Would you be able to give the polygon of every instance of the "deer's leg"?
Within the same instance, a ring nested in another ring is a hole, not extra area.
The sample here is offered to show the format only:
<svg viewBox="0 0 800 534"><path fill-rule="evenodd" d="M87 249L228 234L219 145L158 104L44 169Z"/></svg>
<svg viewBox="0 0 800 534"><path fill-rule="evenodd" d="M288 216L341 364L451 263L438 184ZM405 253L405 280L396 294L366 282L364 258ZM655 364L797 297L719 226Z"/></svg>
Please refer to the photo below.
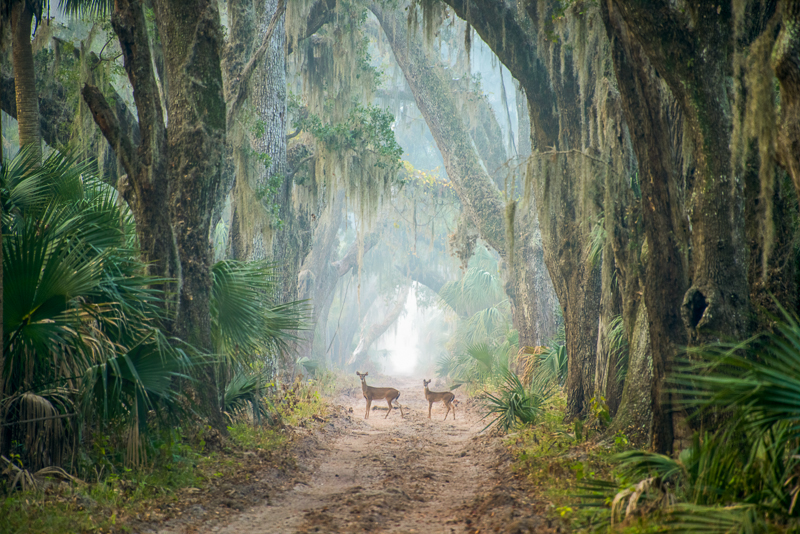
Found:
<svg viewBox="0 0 800 534"><path fill-rule="evenodd" d="M429 400L429 411L428 418L431 419L431 411L433 402L430 402Z"/></svg>
<svg viewBox="0 0 800 534"><path fill-rule="evenodd" d="M385 418L388 418L388 416L392 410L392 408L393 408L391 399L387 398L388 410L386 415Z"/></svg>
<svg viewBox="0 0 800 534"><path fill-rule="evenodd" d="M366 407L365 418L366 420L369 416L369 413L371 405L371 401L372 400L368 399L366 401Z"/></svg>
<svg viewBox="0 0 800 534"><path fill-rule="evenodd" d="M445 415L444 419L445 421L450 412L451 407L450 404L445 402L446 403L444 403L447 410Z"/></svg>
<svg viewBox="0 0 800 534"><path fill-rule="evenodd" d="M397 404L401 412L401 418L404 418L404 413L402 407L402 406L399 402L399 400L397 400Z"/></svg>
<svg viewBox="0 0 800 534"><path fill-rule="evenodd" d="M454 419L455 420L456 411L455 409L455 405L452 405L452 401L451 400L452 410L452 411Z"/></svg>

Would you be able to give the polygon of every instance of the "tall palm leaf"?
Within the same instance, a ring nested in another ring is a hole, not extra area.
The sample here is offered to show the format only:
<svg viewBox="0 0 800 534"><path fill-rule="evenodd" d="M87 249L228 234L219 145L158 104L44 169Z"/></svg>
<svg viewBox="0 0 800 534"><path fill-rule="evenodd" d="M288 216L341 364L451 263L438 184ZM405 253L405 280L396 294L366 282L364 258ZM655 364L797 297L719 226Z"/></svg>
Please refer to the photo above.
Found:
<svg viewBox="0 0 800 534"><path fill-rule="evenodd" d="M213 281L211 306L213 330L212 334L217 350L231 363L252 362L258 355L271 351L286 350L289 342L295 338L293 331L304 329L307 310L305 301L276 305L272 301L277 281L274 265L266 262L244 262L225 260L214 265L212 269Z"/></svg>
<svg viewBox="0 0 800 534"><path fill-rule="evenodd" d="M78 164L74 157L55 152L40 166L35 165L29 152L24 150L1 170L2 202L13 216L4 219L4 340L5 355L1 377L6 397L0 404L0 418L20 424L10 427L15 439L24 443L28 462L56 462L65 443L62 424L81 416L88 428L100 427L112 419L134 422L136 438L149 410L158 407L157 413L164 414L176 406L177 392L172 390L172 377L183 376L188 365L186 355L167 342L159 331L162 315L159 292L148 287L158 281L142 276L143 268L131 246L132 224L129 211L119 203L115 191L94 177L91 164Z"/></svg>
<svg viewBox="0 0 800 534"><path fill-rule="evenodd" d="M673 382L682 388L687 388L694 394L686 402L691 405L703 409L714 407L725 410L735 407L742 408L741 416L747 428L762 435L780 423L786 423L789 431L784 434L786 441L797 441L800 435L800 325L797 318L783 310L784 320L777 324L775 332L760 336L737 345L716 345L691 351L691 355L701 361L687 361L684 369L676 373Z"/></svg>

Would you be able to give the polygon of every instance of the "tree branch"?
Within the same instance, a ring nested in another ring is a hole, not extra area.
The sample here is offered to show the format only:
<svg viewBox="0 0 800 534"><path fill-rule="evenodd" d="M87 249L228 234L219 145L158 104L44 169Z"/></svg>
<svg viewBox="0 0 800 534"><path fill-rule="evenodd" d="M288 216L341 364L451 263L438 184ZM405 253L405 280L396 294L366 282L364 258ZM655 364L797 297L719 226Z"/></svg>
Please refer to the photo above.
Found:
<svg viewBox="0 0 800 534"><path fill-rule="evenodd" d="M140 0L116 0L111 19L114 30L118 37L123 55L125 69L133 88L133 94L138 116L138 125L145 125L140 129L141 145L148 154L148 158L154 160L159 159L165 147L166 136L160 96L156 83L143 8ZM129 177L134 181L138 175L129 173Z"/></svg>
<svg viewBox="0 0 800 534"><path fill-rule="evenodd" d="M361 337L356 349L351 357L348 361L348 365L355 363L365 356L370 346L397 320L404 308L411 285L408 285L400 291L391 310L382 322L373 324Z"/></svg>
<svg viewBox="0 0 800 534"><path fill-rule="evenodd" d="M228 127L230 128L233 118L237 114L247 95L247 89L249 81L256 66L261 60L266 52L277 24L281 17L285 13L286 4L286 0L279 0L275 13L273 15L268 28L261 45L253 55L235 82L236 84L232 91L234 95L233 99L228 109L227 120Z"/></svg>
<svg viewBox="0 0 800 534"><path fill-rule="evenodd" d="M505 0L442 0L455 10L456 15L470 24L509 70L514 78L520 82L528 95L538 95L534 101L551 103L556 101L550 75L544 62L540 59L535 32L541 21L521 11L515 1L511 3ZM546 104L540 107L532 106L530 111L537 125L537 142L542 146L552 146L558 138L559 126L558 111ZM536 11L533 3L530 8Z"/></svg>
<svg viewBox="0 0 800 534"><path fill-rule="evenodd" d="M331 21L337 4L337 0L318 0L310 7L306 22L306 28L303 34L298 36L297 43L291 41L287 42L288 54L292 53L298 43L310 37L318 31L326 24Z"/></svg>
<svg viewBox="0 0 800 534"><path fill-rule="evenodd" d="M421 262L419 258L415 256L411 256L408 263L408 274L412 280L427 287L436 293L440 291L441 287L446 283L444 276L439 272L430 268ZM395 266L398 271L405 275L405 270L400 266Z"/></svg>
<svg viewBox="0 0 800 534"><path fill-rule="evenodd" d="M307 162L315 157L315 154L313 154L308 156L296 164L294 169L288 174L287 179L287 180L291 180L294 176L299 170L301 166Z"/></svg>
<svg viewBox="0 0 800 534"><path fill-rule="evenodd" d="M332 266L335 268L338 275L340 277L344 275L357 264L359 249L359 243L356 241L351 245L343 258L335 262L332 262ZM363 254L365 254L375 246L380 241L380 236L378 232L372 232L365 237L363 245Z"/></svg>
<svg viewBox="0 0 800 534"><path fill-rule="evenodd" d="M119 122L114 112L109 105L101 91L95 86L85 83L81 92L84 99L91 112L95 122L119 158L122 165L129 177L134 176L135 172L135 153L134 148L127 136L122 134Z"/></svg>

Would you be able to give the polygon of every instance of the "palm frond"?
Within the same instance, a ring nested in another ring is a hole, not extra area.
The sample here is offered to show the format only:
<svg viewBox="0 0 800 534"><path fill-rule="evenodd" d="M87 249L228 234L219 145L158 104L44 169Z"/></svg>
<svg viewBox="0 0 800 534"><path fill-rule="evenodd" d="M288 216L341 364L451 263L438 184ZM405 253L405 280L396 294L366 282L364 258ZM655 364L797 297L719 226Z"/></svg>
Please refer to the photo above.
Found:
<svg viewBox="0 0 800 534"><path fill-rule="evenodd" d="M526 389L517 375L511 371L506 371L504 378L505 382L497 393L485 392L480 398L487 410L483 418L494 417L483 430L497 424L505 432L518 424L526 425L535 423L540 417L545 404L555 391L549 383L542 381L534 382L530 389Z"/></svg>
<svg viewBox="0 0 800 534"><path fill-rule="evenodd" d="M114 0L59 0L59 8L67 15L79 17L104 17L110 15L114 7Z"/></svg>
<svg viewBox="0 0 800 534"><path fill-rule="evenodd" d="M246 362L265 352L285 350L289 342L296 337L292 332L306 328L307 305L304 301L275 305L272 300L276 284L275 268L273 264L262 262L244 262L225 260L213 265L212 303L213 337L218 351L232 361Z"/></svg>
<svg viewBox="0 0 800 534"><path fill-rule="evenodd" d="M787 422L791 430L784 435L786 440L797 440L800 436L800 426L796 423L800 415L800 325L795 317L784 311L783 321L776 326L776 331L735 345L721 344L703 347L690 352L691 359L685 359L683 368L675 373L672 382L680 388L692 390L692 397L687 399L686 404L705 410L712 407L728 411L732 407L742 407L741 415L747 428L760 434L765 433L777 423Z"/></svg>
<svg viewBox="0 0 800 534"><path fill-rule="evenodd" d="M275 413L275 408L264 393L268 383L268 378L265 373L241 370L234 374L225 389L224 400L224 409L226 413L233 415L240 415L250 410L257 423L263 418L271 419Z"/></svg>
<svg viewBox="0 0 800 534"><path fill-rule="evenodd" d="M607 241L607 232L604 225L604 217L602 214L593 226L590 232L590 237L586 254L588 264L593 267L597 265L602 257L603 250Z"/></svg>
<svg viewBox="0 0 800 534"><path fill-rule="evenodd" d="M627 337L625 331L623 319L621 315L616 315L611 320L607 326L607 331L606 335L609 343L610 357L614 359L616 367L615 380L618 384L624 383L628 367L629 354Z"/></svg>

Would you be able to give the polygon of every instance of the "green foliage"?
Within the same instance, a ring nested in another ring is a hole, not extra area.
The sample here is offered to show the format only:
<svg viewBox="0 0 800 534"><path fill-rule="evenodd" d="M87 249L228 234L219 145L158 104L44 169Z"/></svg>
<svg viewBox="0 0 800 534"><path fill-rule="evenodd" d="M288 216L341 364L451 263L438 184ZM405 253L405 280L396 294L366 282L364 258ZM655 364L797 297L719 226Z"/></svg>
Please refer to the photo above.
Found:
<svg viewBox="0 0 800 534"><path fill-rule="evenodd" d="M240 369L232 377L225 386L223 407L225 412L232 418L245 419L250 413L256 425L265 420L270 423L276 422L276 409L266 394L266 389L274 387L274 383L268 382L269 376L264 372L253 371L245 369Z"/></svg>
<svg viewBox="0 0 800 534"><path fill-rule="evenodd" d="M108 15L112 12L114 5L113 0L58 0L59 8L66 14L72 16L98 18L104 17Z"/></svg>
<svg viewBox="0 0 800 534"><path fill-rule="evenodd" d="M296 338L292 332L306 328L305 323L309 308L304 300L280 304L275 303L274 295L279 283L275 264L267 262L246 262L234 260L225 260L216 263L212 268L213 283L211 304L212 324L212 336L216 350L230 364L249 364L266 355L274 355L287 349L288 343Z"/></svg>
<svg viewBox="0 0 800 534"><path fill-rule="evenodd" d="M511 371L506 371L504 375L504 383L496 393L486 392L481 395L480 399L489 412L483 417L494 417L485 428L496 425L505 432L518 425L528 425L536 423L540 419L545 404L554 393L554 389L550 382L542 380L536 381L528 389L524 386L517 375Z"/></svg>
<svg viewBox="0 0 800 534"><path fill-rule="evenodd" d="M554 343L539 356L539 366L544 376L554 381L559 385L563 385L566 380L568 369L568 356L565 346Z"/></svg>
<svg viewBox="0 0 800 534"><path fill-rule="evenodd" d="M795 505L800 489L797 473L800 468L800 434L796 415L800 406L800 327L797 318L784 312L783 320L776 325L775 332L762 335L737 345L712 345L691 350L682 368L672 377L695 416L725 422L716 431L695 434L692 445L673 458L646 451L629 451L619 455L615 483L599 482L587 484L597 502L613 503L604 518L609 524L636 513L650 517L667 530L690 532L767 532L800 528L800 509Z"/></svg>
<svg viewBox="0 0 800 534"><path fill-rule="evenodd" d="M388 111L372 105L365 106L355 103L346 119L342 122L333 124L325 122L322 118L312 113L300 113L300 103L295 99L289 99L289 111L296 119L293 127L308 132L331 152L360 151L367 150L378 156L375 164L379 168L397 169L404 149L396 142L392 126L395 117Z"/></svg>
<svg viewBox="0 0 800 534"><path fill-rule="evenodd" d="M511 360L518 350L519 333L510 327L510 303L506 298L498 275L497 260L481 245L470 260L470 265L460 280L446 283L439 292L442 307L454 314L457 319L453 338L448 347L448 353L439 358L437 365L437 375L448 376L455 385L468 384L475 388L486 382L503 381Z"/></svg>
<svg viewBox="0 0 800 534"><path fill-rule="evenodd" d="M219 389L224 394L220 404L230 418L242 418L249 414L257 424L264 418L273 421L276 411L265 395L266 390L275 385L271 383L278 356L288 350L288 344L296 338L295 332L306 328L308 309L306 301L296 301L283 304L274 303L274 295L279 283L275 264L264 262L244 262L233 260L225 260L216 263L211 270L213 279L211 304L212 334L215 348L220 357L216 373Z"/></svg>
<svg viewBox="0 0 800 534"><path fill-rule="evenodd" d="M587 254L587 261L589 265L593 267L597 266L601 259L607 240L607 234L604 221L604 215L601 214L598 219L592 227L590 231Z"/></svg>
<svg viewBox="0 0 800 534"><path fill-rule="evenodd" d="M22 150L0 173L3 206L4 332L5 355L2 376L6 395L0 406L4 421L13 422L10 439L18 441L18 453L32 468L59 462L69 442L66 437L88 422L90 430L109 426L127 433L129 445L138 451L138 434L144 430L147 410L158 408L155 413L165 416L179 408L173 378L184 376L194 362L179 342L166 339L160 329L163 311L160 291L152 288L167 281L142 276L145 267L135 259L132 217L124 205L118 202L115 190L99 181L88 163L78 163L75 156L54 152L38 167L29 150Z"/></svg>
<svg viewBox="0 0 800 534"><path fill-rule="evenodd" d="M623 384L628 370L629 353L627 337L624 322L621 315L616 315L609 323L607 327L607 335L610 353L610 359L616 363L616 370L615 379L618 384Z"/></svg>

